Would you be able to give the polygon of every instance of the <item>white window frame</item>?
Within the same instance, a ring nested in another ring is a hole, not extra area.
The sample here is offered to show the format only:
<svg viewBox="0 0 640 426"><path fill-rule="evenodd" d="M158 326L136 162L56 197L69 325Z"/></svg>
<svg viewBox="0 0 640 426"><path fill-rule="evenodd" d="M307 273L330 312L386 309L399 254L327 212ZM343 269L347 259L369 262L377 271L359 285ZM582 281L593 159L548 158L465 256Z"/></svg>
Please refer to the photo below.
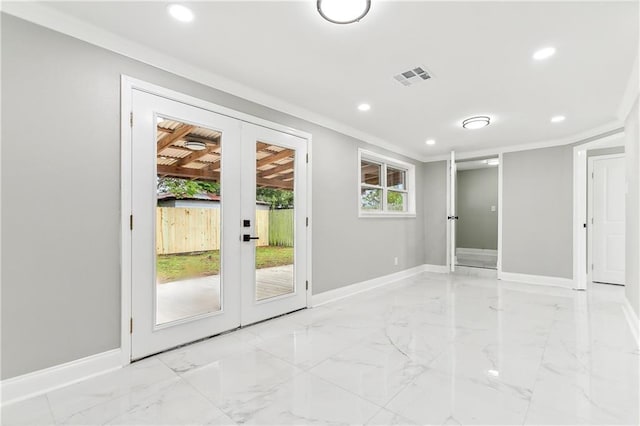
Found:
<svg viewBox="0 0 640 426"><path fill-rule="evenodd" d="M415 186L415 165L407 162L386 156L360 148L358 152L357 175L357 192L358 214L359 218L402 217L416 217ZM406 191L390 189L394 191L407 193L407 207L406 211L391 211L387 209L387 194L389 190L387 186L387 167L391 167L405 171L405 179ZM382 209L377 211L373 210L364 210L361 206L361 191L362 187L378 188L382 190ZM361 163L363 160L373 162L381 165L381 185L369 185L362 182Z"/></svg>

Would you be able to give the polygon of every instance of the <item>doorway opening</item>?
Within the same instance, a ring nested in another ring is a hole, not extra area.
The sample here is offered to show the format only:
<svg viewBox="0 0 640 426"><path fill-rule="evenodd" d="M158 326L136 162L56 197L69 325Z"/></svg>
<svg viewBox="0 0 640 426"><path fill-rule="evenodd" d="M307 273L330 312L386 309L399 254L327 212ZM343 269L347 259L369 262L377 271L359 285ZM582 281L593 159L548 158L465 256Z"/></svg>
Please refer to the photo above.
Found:
<svg viewBox="0 0 640 426"><path fill-rule="evenodd" d="M500 162L498 156L469 159L456 161L456 180L454 201L455 205L455 266L497 270L498 257L498 234L499 222L498 217L499 183L499 166Z"/></svg>

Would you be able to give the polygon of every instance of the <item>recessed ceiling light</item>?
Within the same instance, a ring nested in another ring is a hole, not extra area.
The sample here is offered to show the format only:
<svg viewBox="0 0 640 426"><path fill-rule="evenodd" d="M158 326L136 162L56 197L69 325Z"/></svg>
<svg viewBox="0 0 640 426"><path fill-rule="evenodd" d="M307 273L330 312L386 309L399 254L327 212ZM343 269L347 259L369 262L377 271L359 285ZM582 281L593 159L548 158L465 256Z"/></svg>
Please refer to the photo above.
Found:
<svg viewBox="0 0 640 426"><path fill-rule="evenodd" d="M186 141L184 144L185 147L191 150L196 151L201 151L205 149L206 149L206 145L204 142L198 141Z"/></svg>
<svg viewBox="0 0 640 426"><path fill-rule="evenodd" d="M194 18L194 14L190 9L185 6L178 4L170 4L167 9L170 15L177 20L184 22L191 22Z"/></svg>
<svg viewBox="0 0 640 426"><path fill-rule="evenodd" d="M436 141L433 139L429 139L425 141L426 145L431 145L429 146L435 145Z"/></svg>
<svg viewBox="0 0 640 426"><path fill-rule="evenodd" d="M533 54L533 58L536 60L543 60L548 58L552 56L556 53L556 49L553 47L546 47L537 51Z"/></svg>
<svg viewBox="0 0 640 426"><path fill-rule="evenodd" d="M565 116L559 115L551 118L551 122L554 123L558 123L563 122L566 118Z"/></svg>
<svg viewBox="0 0 640 426"><path fill-rule="evenodd" d="M363 111L368 111L372 108L371 107L370 105L366 103L361 103L363 104L358 105L358 110Z"/></svg>
<svg viewBox="0 0 640 426"><path fill-rule="evenodd" d="M488 126L490 123L490 117L486 116L475 116L464 120L462 123L463 128L468 129L479 129Z"/></svg>
<svg viewBox="0 0 640 426"><path fill-rule="evenodd" d="M317 9L322 17L330 22L338 24L347 24L359 21L368 13L371 6L371 0L317 0Z"/></svg>

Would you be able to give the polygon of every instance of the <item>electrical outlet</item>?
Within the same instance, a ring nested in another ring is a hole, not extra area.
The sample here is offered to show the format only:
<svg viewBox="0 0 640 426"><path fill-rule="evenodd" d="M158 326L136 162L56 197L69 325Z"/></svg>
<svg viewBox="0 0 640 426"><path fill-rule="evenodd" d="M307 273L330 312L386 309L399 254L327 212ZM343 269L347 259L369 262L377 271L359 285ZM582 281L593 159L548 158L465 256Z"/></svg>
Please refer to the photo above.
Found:
<svg viewBox="0 0 640 426"><path fill-rule="evenodd" d="M398 264L398 257L394 257L394 265L397 266Z"/></svg>

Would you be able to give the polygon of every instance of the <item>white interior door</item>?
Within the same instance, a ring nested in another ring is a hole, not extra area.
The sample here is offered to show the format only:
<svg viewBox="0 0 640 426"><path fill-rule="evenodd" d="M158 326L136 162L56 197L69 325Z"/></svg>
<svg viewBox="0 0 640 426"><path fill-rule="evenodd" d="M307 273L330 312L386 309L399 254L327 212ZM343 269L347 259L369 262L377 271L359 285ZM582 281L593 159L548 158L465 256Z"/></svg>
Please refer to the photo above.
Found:
<svg viewBox="0 0 640 426"><path fill-rule="evenodd" d="M592 162L592 266L592 281L619 284L623 284L625 277L625 163L624 156L608 156L601 158L595 157Z"/></svg>
<svg viewBox="0 0 640 426"><path fill-rule="evenodd" d="M242 245L241 249L242 267L242 326L306 307L307 303L307 140L263 127L244 123L242 131Z"/></svg>
<svg viewBox="0 0 640 426"><path fill-rule="evenodd" d="M240 222L240 122L234 119L134 89L132 96L132 270L132 360L238 327L240 323Z"/></svg>
<svg viewBox="0 0 640 426"><path fill-rule="evenodd" d="M455 272L456 258L456 222L457 218L456 211L456 191L457 169L455 157L455 152L451 150L449 174L450 187L449 210L448 221L450 224L450 239L449 243L450 255L449 253L450 261L450 270Z"/></svg>

